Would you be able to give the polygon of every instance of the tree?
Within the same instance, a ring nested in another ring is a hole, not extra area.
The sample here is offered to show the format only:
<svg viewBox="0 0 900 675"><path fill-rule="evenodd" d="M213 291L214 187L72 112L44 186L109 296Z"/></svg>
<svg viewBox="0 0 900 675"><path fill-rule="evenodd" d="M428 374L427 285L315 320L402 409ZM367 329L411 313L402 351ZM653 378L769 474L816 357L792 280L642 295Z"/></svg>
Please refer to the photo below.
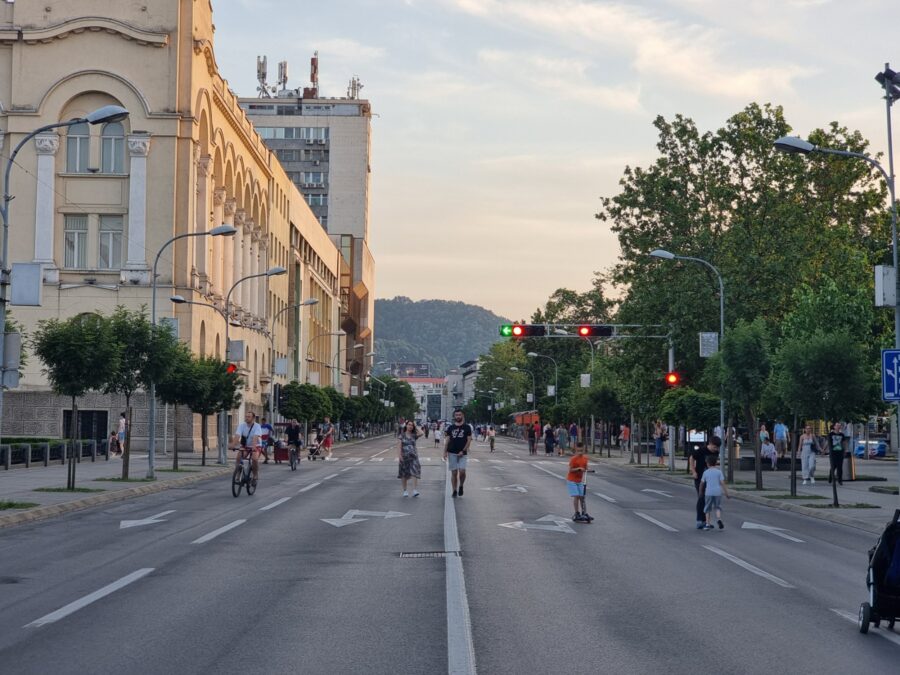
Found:
<svg viewBox="0 0 900 675"><path fill-rule="evenodd" d="M207 450L209 445L208 438L208 416L223 410L232 410L239 407L241 400L240 389L242 382L236 372L229 374L226 362L214 357L192 357L189 372L194 384L189 388L186 402L192 412L201 416L202 465L206 465Z"/></svg>
<svg viewBox="0 0 900 675"><path fill-rule="evenodd" d="M131 398L139 388L149 392L150 384L164 378L173 361L173 356L178 341L169 329L159 326L155 329L148 319L145 306L135 312L119 305L109 319L109 328L120 350L119 368L107 378L104 388L104 393L118 393L124 395L125 399L128 432L126 436L122 466L122 479L127 480L129 475L132 416Z"/></svg>
<svg viewBox="0 0 900 675"><path fill-rule="evenodd" d="M330 402L331 416L335 422L342 419L343 412L346 405L347 398L333 387L329 386L322 389L322 390L329 399Z"/></svg>
<svg viewBox="0 0 900 675"><path fill-rule="evenodd" d="M171 357L170 368L164 377L156 383L156 389L157 397L163 402L174 406L174 417L176 421L174 427L174 437L173 470L177 471L179 467L178 430L177 418L179 405L187 405L191 399L197 396L197 389L200 383L195 379L191 351L184 343L179 342L173 351Z"/></svg>
<svg viewBox="0 0 900 675"><path fill-rule="evenodd" d="M307 423L314 422L332 414L331 400L324 390L314 385L307 383L302 384L295 381L284 386L282 392L285 399L285 405L280 411L287 417L302 420Z"/></svg>
<svg viewBox="0 0 900 675"><path fill-rule="evenodd" d="M121 351L114 337L108 320L98 314L84 313L63 321L53 319L41 321L33 340L34 352L44 364L44 371L55 393L71 397L72 404L72 421L71 428L72 452L69 456L67 489L75 490L76 460L75 454L79 431L76 399L89 391L101 389L117 372L120 365Z"/></svg>
<svg viewBox="0 0 900 675"><path fill-rule="evenodd" d="M677 387L666 392L662 398L659 407L659 416L666 423L672 425L684 424L688 429L709 429L718 423L719 415L719 400L717 396L697 391L689 387Z"/></svg>

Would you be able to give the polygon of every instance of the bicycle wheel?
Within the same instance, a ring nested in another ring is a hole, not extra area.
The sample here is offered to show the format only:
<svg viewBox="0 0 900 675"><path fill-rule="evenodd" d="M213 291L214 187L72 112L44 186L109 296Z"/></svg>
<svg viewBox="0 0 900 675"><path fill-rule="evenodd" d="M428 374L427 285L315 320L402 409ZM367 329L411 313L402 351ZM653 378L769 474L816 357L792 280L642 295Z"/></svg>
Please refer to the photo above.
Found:
<svg viewBox="0 0 900 675"><path fill-rule="evenodd" d="M247 480L246 487L246 492L248 496L252 496L256 490L256 486L253 482L252 476Z"/></svg>
<svg viewBox="0 0 900 675"><path fill-rule="evenodd" d="M292 450L290 454L290 466L292 471L295 471L297 469L298 459L298 455L296 451Z"/></svg>
<svg viewBox="0 0 900 675"><path fill-rule="evenodd" d="M234 472L232 476L232 491L233 497L237 498L240 494L242 485L242 480L241 471L238 467Z"/></svg>

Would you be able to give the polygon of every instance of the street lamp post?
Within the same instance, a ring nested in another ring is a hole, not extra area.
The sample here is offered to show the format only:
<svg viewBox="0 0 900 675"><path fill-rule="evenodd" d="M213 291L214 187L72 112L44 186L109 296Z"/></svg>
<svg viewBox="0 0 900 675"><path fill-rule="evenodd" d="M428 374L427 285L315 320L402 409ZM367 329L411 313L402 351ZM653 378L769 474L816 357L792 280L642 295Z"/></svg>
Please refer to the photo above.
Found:
<svg viewBox="0 0 900 675"><path fill-rule="evenodd" d="M338 380L338 386L340 386L340 370L337 365L337 361L339 357L342 352L346 352L352 349L353 350L361 349L365 347L365 345L361 343L357 343L351 347L346 347L338 350L335 354L332 360L332 375L334 375L335 370L338 369L338 377L333 379Z"/></svg>
<svg viewBox="0 0 900 675"><path fill-rule="evenodd" d="M5 330L6 324L7 288L9 284L8 255L9 224L9 204L13 197L10 193L10 183L12 167L19 152L29 140L42 133L56 129L65 128L84 123L95 125L120 121L128 117L129 113L125 108L115 105L107 105L95 110L84 117L45 125L26 134L9 155L5 169L2 200L0 198L0 220L2 220L2 246L0 246L0 355L5 354ZM0 431L2 431L4 389L0 381ZM1 362L0 364L0 380L5 373Z"/></svg>
<svg viewBox="0 0 900 675"><path fill-rule="evenodd" d="M156 304L158 273L158 263L163 252L174 242L183 238L207 236L232 236L238 231L232 225L220 225L208 231L186 233L174 236L164 243L157 252L152 269L151 292L151 325L154 333L156 329ZM147 479L155 479L155 453L156 431L156 382L151 380L149 388L149 401L148 422L149 426L148 447L148 464Z"/></svg>
<svg viewBox="0 0 900 675"><path fill-rule="evenodd" d="M719 331L719 350L723 349L724 339L724 322L725 292L723 279L718 269L709 262L703 259L694 257L678 255L663 249L655 249L650 254L651 257L667 260L682 260L694 262L704 265L713 271L718 279L719 289L720 328ZM722 435L719 457L720 466L725 466L725 456L726 444L723 439L727 438L724 416L724 393L720 391L720 432Z"/></svg>
<svg viewBox="0 0 900 675"><path fill-rule="evenodd" d="M225 361L228 361L229 342L230 312L230 298L232 293L238 285L253 278L279 276L287 273L286 269L277 265L263 272L243 277L235 282L226 294L224 311L226 316L225 349ZM219 428L220 438L218 463L224 465L227 460L226 454L227 438L227 409L223 409L220 416Z"/></svg>
<svg viewBox="0 0 900 675"><path fill-rule="evenodd" d="M513 372L523 372L531 376L532 380L532 403L537 411L536 390L536 382L534 374L530 371L513 366L508 369Z"/></svg>
<svg viewBox="0 0 900 675"><path fill-rule="evenodd" d="M554 398L554 405L558 404L558 366L556 360L552 357L545 355L538 354L534 352L528 352L527 356L531 358L545 358L550 360L553 362L555 370Z"/></svg>
<svg viewBox="0 0 900 675"><path fill-rule="evenodd" d="M323 363L327 368L328 364L323 362L319 362L311 359L310 354L310 350L313 343L320 338L330 336L343 336L347 334L342 329L334 332L323 332L312 337L307 343L306 360L309 364L309 362ZM307 367L306 381L309 382L309 368Z"/></svg>

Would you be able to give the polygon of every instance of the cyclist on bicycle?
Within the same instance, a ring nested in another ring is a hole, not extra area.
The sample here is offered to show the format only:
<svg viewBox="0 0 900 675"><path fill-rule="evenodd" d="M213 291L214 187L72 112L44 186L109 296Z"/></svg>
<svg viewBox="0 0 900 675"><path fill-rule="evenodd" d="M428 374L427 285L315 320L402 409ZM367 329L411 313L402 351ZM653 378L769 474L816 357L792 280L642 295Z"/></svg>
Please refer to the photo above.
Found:
<svg viewBox="0 0 900 675"><path fill-rule="evenodd" d="M253 412L248 411L245 416L245 421L239 425L232 439L233 444L239 444L239 451L236 458L236 470L240 468L240 463L243 458L250 456L253 479L253 485L257 485L258 477L258 457L262 450L262 430Z"/></svg>
<svg viewBox="0 0 900 675"><path fill-rule="evenodd" d="M296 419L291 419L286 429L286 433L288 446L296 451L299 457L300 450L302 446L302 428Z"/></svg>

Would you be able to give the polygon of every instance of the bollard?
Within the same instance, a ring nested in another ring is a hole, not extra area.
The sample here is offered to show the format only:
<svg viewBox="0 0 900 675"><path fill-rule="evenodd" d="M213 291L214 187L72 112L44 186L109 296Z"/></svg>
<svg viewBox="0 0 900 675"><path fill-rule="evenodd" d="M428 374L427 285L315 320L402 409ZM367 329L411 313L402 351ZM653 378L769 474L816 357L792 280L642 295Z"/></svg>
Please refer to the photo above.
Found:
<svg viewBox="0 0 900 675"><path fill-rule="evenodd" d="M25 444L25 462L26 468L31 468L31 463L32 445L30 444Z"/></svg>
<svg viewBox="0 0 900 675"><path fill-rule="evenodd" d="M0 455L3 459L4 468L9 471L11 462L11 445L0 445Z"/></svg>

